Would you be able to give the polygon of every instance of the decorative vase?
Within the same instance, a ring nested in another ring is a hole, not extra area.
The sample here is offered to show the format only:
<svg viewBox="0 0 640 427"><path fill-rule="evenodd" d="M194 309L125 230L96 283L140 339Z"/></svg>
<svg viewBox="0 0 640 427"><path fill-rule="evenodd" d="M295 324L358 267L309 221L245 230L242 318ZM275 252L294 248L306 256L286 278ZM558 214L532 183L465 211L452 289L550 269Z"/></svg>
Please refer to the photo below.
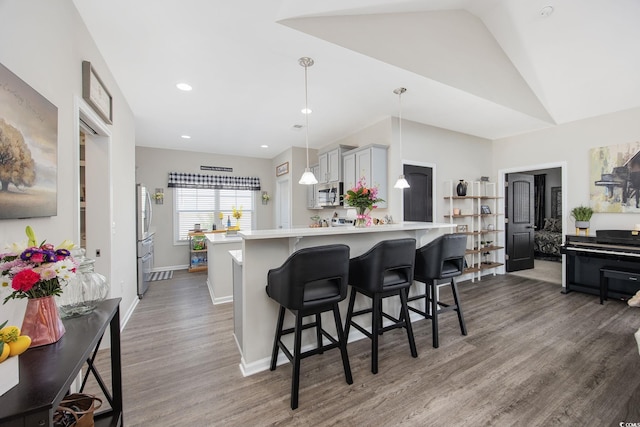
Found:
<svg viewBox="0 0 640 427"><path fill-rule="evenodd" d="M366 214L366 207L356 207L357 214L356 218L355 227L361 228L366 227L367 227L367 221L368 217Z"/></svg>
<svg viewBox="0 0 640 427"><path fill-rule="evenodd" d="M463 180L459 180L459 182L456 187L456 191L457 195L462 197L466 196L467 192L467 187L468 183Z"/></svg>
<svg viewBox="0 0 640 427"><path fill-rule="evenodd" d="M74 250L73 256L79 262L75 277L68 282L63 286L61 295L55 298L61 318L69 318L84 315L91 312L96 308L97 304L105 299L109 292L109 284L104 276L94 271L94 267L95 259L90 259L85 257L85 249Z"/></svg>
<svg viewBox="0 0 640 427"><path fill-rule="evenodd" d="M58 341L65 333L65 329L60 317L56 303L53 296L29 299L27 305L22 326L22 335L27 335L32 339L30 347L36 347L54 343Z"/></svg>

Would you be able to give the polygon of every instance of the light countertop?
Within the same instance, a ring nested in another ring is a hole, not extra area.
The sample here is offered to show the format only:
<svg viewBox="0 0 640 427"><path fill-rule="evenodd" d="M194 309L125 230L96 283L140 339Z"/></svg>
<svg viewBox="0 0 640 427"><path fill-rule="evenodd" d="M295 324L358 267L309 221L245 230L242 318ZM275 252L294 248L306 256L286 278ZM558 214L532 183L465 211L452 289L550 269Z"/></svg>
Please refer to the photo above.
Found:
<svg viewBox="0 0 640 427"><path fill-rule="evenodd" d="M454 228L456 224L442 223L412 222L403 222L403 223L380 225L373 225L369 227L359 228L351 226L311 228L309 227L303 228L281 229L255 230L238 231L238 236L247 240L282 238L316 236L373 233L396 231L403 231L424 230L448 228Z"/></svg>
<svg viewBox="0 0 640 427"><path fill-rule="evenodd" d="M242 242L242 238L239 234L237 235L228 236L224 233L211 233L206 235L207 239L210 244L224 244L229 243Z"/></svg>

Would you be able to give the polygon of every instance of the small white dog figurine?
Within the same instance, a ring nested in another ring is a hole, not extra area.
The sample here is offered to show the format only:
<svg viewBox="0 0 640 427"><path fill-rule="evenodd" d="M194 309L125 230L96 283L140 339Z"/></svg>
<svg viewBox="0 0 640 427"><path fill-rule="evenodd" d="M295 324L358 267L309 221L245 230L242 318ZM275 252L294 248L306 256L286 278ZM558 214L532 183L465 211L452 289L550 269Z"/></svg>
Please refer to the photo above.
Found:
<svg viewBox="0 0 640 427"><path fill-rule="evenodd" d="M638 291L634 296L627 301L628 305L632 307L640 307L640 291Z"/></svg>

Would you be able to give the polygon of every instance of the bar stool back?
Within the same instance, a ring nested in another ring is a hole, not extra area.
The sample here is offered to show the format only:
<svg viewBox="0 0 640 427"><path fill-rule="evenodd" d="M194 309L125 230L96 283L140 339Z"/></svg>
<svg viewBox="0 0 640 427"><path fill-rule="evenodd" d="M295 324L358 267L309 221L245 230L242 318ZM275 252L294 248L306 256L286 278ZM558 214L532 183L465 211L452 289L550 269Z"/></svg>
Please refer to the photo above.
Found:
<svg viewBox="0 0 640 427"><path fill-rule="evenodd" d="M349 385L353 383L347 352L345 338L338 308L338 303L346 298L349 266L349 246L338 244L302 249L294 253L279 267L268 272L266 291L268 296L280 304L279 313L272 354L270 370L275 370L279 351L281 349L293 365L291 393L291 408L296 409L298 405L300 360L314 354L320 354L329 349L340 347L346 381ZM316 327L317 348L301 353L302 330ZM338 338L337 340L322 328L321 312L333 311ZM295 315L295 324L293 328L283 329L285 308ZM281 341L282 335L294 333L294 347L292 354ZM315 322L302 324L303 317L315 315ZM328 340L329 344L323 344L323 336Z"/></svg>
<svg viewBox="0 0 640 427"><path fill-rule="evenodd" d="M349 273L349 284L352 286L345 328L345 334L348 338L350 327L354 327L372 340L371 372L376 374L378 370L378 336L391 329L404 327L406 329L412 357L417 357L417 352L407 308L407 292L412 283L416 243L415 239L408 238L383 241L377 244L364 254L350 260ZM382 300L391 296L399 296L401 303L401 313L399 320L382 311ZM372 299L373 303L371 308L354 311L355 299L358 292ZM354 316L372 313L372 327L370 332L353 320ZM383 318L390 320L394 323L383 328Z"/></svg>
<svg viewBox="0 0 640 427"><path fill-rule="evenodd" d="M457 286L455 278L461 275L464 269L464 257L466 249L467 237L463 234L448 234L441 236L415 251L415 267L414 280L425 283L425 293L408 297L409 302L423 298L425 299L425 312L409 305L409 310L413 311L422 315L426 318L432 320L433 347L437 349L439 345L438 332L438 316L448 311L456 311L458 316L461 331L462 335L468 335L459 299ZM454 303L450 305L438 301L438 293L437 288L439 281L450 280Z"/></svg>

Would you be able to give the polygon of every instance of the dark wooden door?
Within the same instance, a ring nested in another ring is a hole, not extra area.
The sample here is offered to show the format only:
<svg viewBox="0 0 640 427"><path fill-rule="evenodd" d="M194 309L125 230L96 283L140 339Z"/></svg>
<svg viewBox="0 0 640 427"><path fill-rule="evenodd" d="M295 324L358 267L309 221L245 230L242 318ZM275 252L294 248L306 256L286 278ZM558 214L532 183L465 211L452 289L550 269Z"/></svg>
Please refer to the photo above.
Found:
<svg viewBox="0 0 640 427"><path fill-rule="evenodd" d="M511 173L507 177L507 204L506 245L507 256L506 265L506 271L510 272L534 268L534 179L533 175Z"/></svg>
<svg viewBox="0 0 640 427"><path fill-rule="evenodd" d="M406 179L411 188L404 189L404 221L410 221L433 222L433 172L432 168L412 165L404 165L403 170Z"/></svg>

